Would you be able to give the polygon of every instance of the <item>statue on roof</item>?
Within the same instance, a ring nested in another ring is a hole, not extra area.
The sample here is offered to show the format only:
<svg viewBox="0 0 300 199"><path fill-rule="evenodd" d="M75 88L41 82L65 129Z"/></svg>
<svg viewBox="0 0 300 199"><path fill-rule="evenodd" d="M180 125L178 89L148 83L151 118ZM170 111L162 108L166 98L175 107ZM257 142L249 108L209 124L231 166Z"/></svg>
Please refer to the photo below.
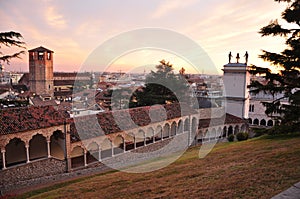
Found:
<svg viewBox="0 0 300 199"><path fill-rule="evenodd" d="M239 53L237 53L236 60L237 58L237 63L239 63L239 59L240 59Z"/></svg>
<svg viewBox="0 0 300 199"><path fill-rule="evenodd" d="M231 58L233 57L231 53L231 50L228 56L229 60L229 63L231 63Z"/></svg>
<svg viewBox="0 0 300 199"><path fill-rule="evenodd" d="M247 51L246 52L244 56L245 58L245 62L247 65L248 61L249 55Z"/></svg>

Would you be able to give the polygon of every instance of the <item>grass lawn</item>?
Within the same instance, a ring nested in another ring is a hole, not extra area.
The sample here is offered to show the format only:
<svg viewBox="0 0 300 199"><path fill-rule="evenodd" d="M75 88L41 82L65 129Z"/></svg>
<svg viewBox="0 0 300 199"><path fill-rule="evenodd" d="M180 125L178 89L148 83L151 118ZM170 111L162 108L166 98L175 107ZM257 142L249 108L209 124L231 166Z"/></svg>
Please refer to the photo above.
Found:
<svg viewBox="0 0 300 199"><path fill-rule="evenodd" d="M295 134L271 137L265 136L242 142L226 143L217 144L211 153L201 160L198 156L199 147L190 148L180 159L167 167L160 170L149 173L139 174L134 174L119 172L110 172L60 184L21 195L20 198L111 198L186 198L269 198L285 190L300 180L300 134Z"/></svg>

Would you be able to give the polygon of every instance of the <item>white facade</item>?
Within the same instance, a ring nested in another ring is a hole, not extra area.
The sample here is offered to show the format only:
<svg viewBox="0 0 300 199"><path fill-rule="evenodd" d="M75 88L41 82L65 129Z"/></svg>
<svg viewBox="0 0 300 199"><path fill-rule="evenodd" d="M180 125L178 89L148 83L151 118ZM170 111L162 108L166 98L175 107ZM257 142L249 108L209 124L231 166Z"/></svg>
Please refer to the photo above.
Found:
<svg viewBox="0 0 300 199"><path fill-rule="evenodd" d="M241 118L248 118L249 108L249 98L250 100L249 90L247 87L250 83L250 75L248 71L248 67L246 64L238 63L230 63L225 65L224 64L223 72L224 70L223 80L225 88L225 92L224 95L226 99L225 105L226 111L226 112Z"/></svg>

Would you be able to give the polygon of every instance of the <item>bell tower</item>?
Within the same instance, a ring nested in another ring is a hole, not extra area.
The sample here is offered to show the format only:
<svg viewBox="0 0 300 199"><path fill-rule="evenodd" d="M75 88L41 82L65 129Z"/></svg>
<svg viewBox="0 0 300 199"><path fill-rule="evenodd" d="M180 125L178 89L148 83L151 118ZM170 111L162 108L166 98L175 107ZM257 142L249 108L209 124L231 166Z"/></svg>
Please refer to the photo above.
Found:
<svg viewBox="0 0 300 199"><path fill-rule="evenodd" d="M41 46L39 47L28 51L29 53L29 79L30 91L35 93L37 95L50 95L52 98L54 95L54 88L53 67L53 54L54 52Z"/></svg>
<svg viewBox="0 0 300 199"><path fill-rule="evenodd" d="M237 61L236 63L231 63L231 58L232 56L230 51L229 58L229 64L224 65L223 72L224 70L223 80L225 91L224 97L226 98L226 105L225 103L226 112L241 118L248 119L249 108L248 110L250 97L249 90L247 87L250 83L250 78L249 67L247 66L248 58L248 53L245 54L246 59L245 63L239 63L239 52L236 57Z"/></svg>

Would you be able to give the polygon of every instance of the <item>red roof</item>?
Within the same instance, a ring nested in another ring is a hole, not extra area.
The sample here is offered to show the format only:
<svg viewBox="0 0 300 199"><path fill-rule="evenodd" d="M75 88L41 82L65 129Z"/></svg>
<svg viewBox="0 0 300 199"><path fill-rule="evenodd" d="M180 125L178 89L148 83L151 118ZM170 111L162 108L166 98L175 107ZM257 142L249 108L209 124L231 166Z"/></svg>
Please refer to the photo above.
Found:
<svg viewBox="0 0 300 199"><path fill-rule="evenodd" d="M63 112L56 111L53 106L38 107L30 106L32 107L19 108L9 109L5 109L0 111L0 135L2 135L21 132L25 131L38 129L55 126L64 124L65 120L68 116Z"/></svg>

